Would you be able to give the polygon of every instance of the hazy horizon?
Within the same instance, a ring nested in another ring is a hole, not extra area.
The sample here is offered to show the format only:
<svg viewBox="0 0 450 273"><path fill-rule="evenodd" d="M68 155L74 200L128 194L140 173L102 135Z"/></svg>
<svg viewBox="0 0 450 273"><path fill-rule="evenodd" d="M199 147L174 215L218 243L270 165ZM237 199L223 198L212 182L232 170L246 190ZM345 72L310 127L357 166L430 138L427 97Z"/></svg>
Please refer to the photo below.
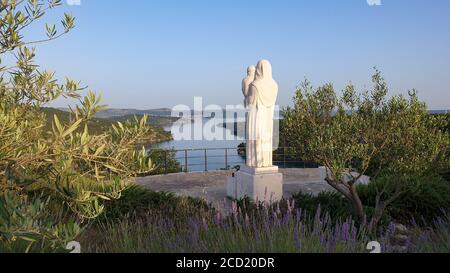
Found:
<svg viewBox="0 0 450 273"><path fill-rule="evenodd" d="M290 105L296 86L306 78L315 86L330 82L334 83L336 90L340 90L351 80L360 92L371 87L370 77L375 66L381 70L391 89L390 94L406 94L409 89L417 89L421 99L427 102L430 110L450 110L450 8L450 1L444 0L427 1L415 0L382 0L382 6L369 6L366 0L338 1L266 1L180 1L170 0L158 1L136 0L130 1L82 0L80 6L70 6L64 3L64 7L46 17L46 23L58 22L62 12L72 12L77 19L74 31L57 41L37 47L37 61L43 68L56 71L59 78L66 76L79 80L93 90L104 95L104 102L111 108L155 109L172 107L178 104L192 105L195 96L203 96L204 104L233 105L242 103L241 82L248 66L263 58L273 63L274 77L280 85L279 106ZM45 34L42 24L34 27L29 37L41 39ZM65 107L67 102L58 101L50 106Z"/></svg>

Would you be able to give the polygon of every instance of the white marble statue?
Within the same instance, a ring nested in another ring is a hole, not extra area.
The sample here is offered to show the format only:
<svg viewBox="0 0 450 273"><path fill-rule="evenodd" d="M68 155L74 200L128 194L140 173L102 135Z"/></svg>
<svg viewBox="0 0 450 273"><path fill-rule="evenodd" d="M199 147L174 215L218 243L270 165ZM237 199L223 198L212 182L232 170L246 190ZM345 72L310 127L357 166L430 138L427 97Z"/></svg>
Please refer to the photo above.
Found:
<svg viewBox="0 0 450 273"><path fill-rule="evenodd" d="M247 68L247 76L243 79L242 84L242 91L245 99L244 100L244 105L246 109L248 106L248 93L250 85L254 80L255 79L256 67L253 65L252 65ZM248 114L246 111L245 118L245 137L247 140L248 126Z"/></svg>
<svg viewBox="0 0 450 273"><path fill-rule="evenodd" d="M250 85L255 79L256 67L252 65L253 66L249 66L247 70L247 74L246 78L243 79L242 84L242 91L245 98L244 104L246 108L248 105L248 93Z"/></svg>
<svg viewBox="0 0 450 273"><path fill-rule="evenodd" d="M258 63L255 71L254 67L250 66L247 72L247 76L243 81L242 85L242 90L245 97L245 102L247 110L246 117L247 161L246 166L241 166L240 170L227 178L227 196L235 200L239 200L247 197L254 201L258 201L271 203L280 201L283 197L283 175L273 163L273 137L274 113L278 92L278 86L272 77L272 70L271 65L267 60L263 60Z"/></svg>
<svg viewBox="0 0 450 273"><path fill-rule="evenodd" d="M272 77L272 68L270 62L266 60L261 60L256 67L256 73L254 81L250 84L247 92L246 101L248 113L246 130L247 148L247 166L253 168L264 168L273 166L273 127L274 111L278 93L278 85Z"/></svg>

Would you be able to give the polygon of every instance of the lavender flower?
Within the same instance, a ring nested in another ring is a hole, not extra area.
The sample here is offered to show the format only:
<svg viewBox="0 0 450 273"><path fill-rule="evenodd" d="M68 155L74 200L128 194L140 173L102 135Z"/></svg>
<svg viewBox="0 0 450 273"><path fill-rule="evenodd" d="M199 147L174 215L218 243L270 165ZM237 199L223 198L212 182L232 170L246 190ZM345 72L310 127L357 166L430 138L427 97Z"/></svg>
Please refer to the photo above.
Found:
<svg viewBox="0 0 450 273"><path fill-rule="evenodd" d="M299 227L299 222L297 222L294 228L294 240L296 244L296 246L299 252L301 252L301 243L299 233L300 225Z"/></svg>
<svg viewBox="0 0 450 273"><path fill-rule="evenodd" d="M350 226L347 221L343 224L340 236L340 240L343 241L347 241L350 236L349 235Z"/></svg>

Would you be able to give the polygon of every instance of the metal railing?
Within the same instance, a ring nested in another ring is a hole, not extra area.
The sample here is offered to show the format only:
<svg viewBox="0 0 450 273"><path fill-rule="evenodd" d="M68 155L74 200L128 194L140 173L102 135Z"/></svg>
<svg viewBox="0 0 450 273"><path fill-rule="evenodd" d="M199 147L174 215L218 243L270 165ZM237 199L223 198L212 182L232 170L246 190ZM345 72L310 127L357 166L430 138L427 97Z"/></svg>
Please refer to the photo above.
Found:
<svg viewBox="0 0 450 273"><path fill-rule="evenodd" d="M175 173L204 172L219 170L227 170L239 168L241 166L246 163L245 149L233 148L209 148L205 149L193 149L171 150L155 150L153 157L156 158L157 166L156 173L161 174ZM317 168L320 166L316 163L302 160L299 156L294 156L287 151L292 148L278 148L273 154L273 164L282 168Z"/></svg>

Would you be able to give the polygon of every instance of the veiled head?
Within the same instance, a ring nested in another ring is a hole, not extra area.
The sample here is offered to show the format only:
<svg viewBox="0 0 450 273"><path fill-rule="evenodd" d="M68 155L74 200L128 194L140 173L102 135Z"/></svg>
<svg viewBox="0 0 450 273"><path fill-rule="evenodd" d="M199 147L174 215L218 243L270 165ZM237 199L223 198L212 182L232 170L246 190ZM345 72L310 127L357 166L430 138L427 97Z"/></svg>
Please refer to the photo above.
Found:
<svg viewBox="0 0 450 273"><path fill-rule="evenodd" d="M269 61L265 60L262 60L258 62L256 70L256 79L262 79L266 78L268 79L272 79L272 67Z"/></svg>
<svg viewBox="0 0 450 273"><path fill-rule="evenodd" d="M247 75L250 76L255 75L256 71L256 67L253 65L252 65L248 67L247 71Z"/></svg>

